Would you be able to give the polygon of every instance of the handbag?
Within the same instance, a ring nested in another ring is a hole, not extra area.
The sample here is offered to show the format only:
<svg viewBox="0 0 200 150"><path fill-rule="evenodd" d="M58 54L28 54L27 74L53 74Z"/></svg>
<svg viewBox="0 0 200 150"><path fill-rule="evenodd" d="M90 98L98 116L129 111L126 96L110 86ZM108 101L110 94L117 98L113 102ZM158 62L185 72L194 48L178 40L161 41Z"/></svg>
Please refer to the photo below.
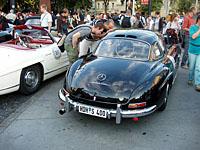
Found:
<svg viewBox="0 0 200 150"><path fill-rule="evenodd" d="M178 36L175 29L170 28L166 30L166 33L169 39L169 43L172 44L178 44L178 40L179 42L178 37Z"/></svg>

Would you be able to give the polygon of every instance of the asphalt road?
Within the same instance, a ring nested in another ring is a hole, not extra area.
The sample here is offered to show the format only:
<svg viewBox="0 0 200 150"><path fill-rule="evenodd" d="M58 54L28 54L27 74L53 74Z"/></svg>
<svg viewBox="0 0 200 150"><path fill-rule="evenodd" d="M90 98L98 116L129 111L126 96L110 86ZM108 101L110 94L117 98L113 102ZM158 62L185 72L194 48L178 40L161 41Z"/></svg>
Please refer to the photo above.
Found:
<svg viewBox="0 0 200 150"><path fill-rule="evenodd" d="M73 112L67 113L62 116L58 115L59 103L57 93L58 89L62 86L63 80L63 75L46 82L40 90L35 94L27 97L16 93L10 94L3 97L3 101L19 101L19 105L13 108L12 112L5 120L5 115L0 125L0 150L81 150L105 150L109 149L120 150L200 150L200 93L195 91L193 87L191 87L186 84L187 78L187 70L179 69L178 77L170 93L167 109L163 112L156 112L149 116L141 118L138 122L135 122L130 119L124 119L121 125L116 125L114 119L108 120L89 116Z"/></svg>

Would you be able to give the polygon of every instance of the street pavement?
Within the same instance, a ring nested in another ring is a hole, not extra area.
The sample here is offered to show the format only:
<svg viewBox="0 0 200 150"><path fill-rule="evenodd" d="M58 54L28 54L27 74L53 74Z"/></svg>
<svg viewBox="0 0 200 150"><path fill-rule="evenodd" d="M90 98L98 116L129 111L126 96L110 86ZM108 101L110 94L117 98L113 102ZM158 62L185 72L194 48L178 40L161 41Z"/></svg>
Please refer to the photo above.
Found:
<svg viewBox="0 0 200 150"><path fill-rule="evenodd" d="M184 70L180 68L178 74L177 79L170 93L167 109L163 112L156 112L149 116L141 118L138 122L135 122L130 119L124 119L121 125L116 125L114 119L108 120L94 117L73 112L67 113L62 116L58 115L59 103L57 93L62 86L64 75L60 76L56 79L48 81L45 84L37 93L28 98L28 100L18 109L0 124L0 150L105 150L109 149L120 150L200 150L200 93L195 91L194 88L186 84L188 71Z"/></svg>

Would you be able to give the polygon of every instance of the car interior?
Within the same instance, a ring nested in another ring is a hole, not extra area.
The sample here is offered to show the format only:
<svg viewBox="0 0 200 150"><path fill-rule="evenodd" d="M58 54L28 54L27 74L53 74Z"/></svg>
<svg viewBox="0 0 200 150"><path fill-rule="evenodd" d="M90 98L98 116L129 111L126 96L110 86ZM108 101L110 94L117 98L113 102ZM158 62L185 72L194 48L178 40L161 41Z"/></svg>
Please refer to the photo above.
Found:
<svg viewBox="0 0 200 150"><path fill-rule="evenodd" d="M34 49L44 47L54 43L52 39L50 37L46 31L40 30L29 30L25 29L27 30L21 30L17 31L16 29L15 33L16 32L14 37L13 39L6 42L3 43L5 44L9 44L21 46L29 49Z"/></svg>

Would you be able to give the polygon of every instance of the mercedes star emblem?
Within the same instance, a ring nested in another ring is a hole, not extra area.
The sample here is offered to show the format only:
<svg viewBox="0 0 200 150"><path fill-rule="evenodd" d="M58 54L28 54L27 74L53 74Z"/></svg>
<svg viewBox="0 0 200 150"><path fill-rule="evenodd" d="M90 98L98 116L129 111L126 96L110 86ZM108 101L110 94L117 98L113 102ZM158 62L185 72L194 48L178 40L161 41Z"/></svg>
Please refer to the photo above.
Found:
<svg viewBox="0 0 200 150"><path fill-rule="evenodd" d="M106 75L102 73L97 76L98 81L104 81L106 79Z"/></svg>

